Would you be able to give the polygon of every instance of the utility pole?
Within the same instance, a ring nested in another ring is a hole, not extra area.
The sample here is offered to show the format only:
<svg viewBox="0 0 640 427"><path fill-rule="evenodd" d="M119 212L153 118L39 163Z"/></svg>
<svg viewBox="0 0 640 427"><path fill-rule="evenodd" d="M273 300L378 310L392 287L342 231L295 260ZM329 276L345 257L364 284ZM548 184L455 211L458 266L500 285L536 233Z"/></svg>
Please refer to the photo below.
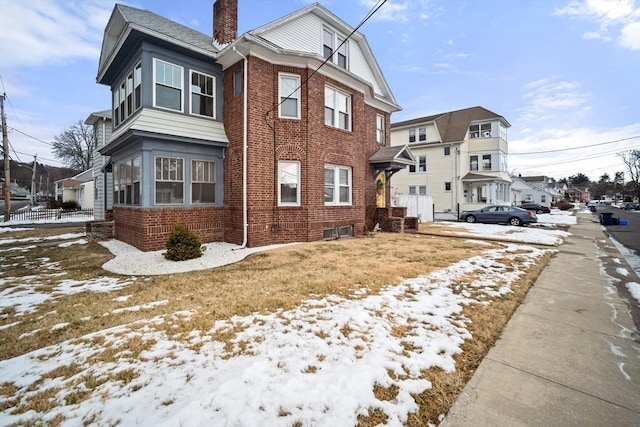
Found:
<svg viewBox="0 0 640 427"><path fill-rule="evenodd" d="M30 208L32 211L34 206L35 190L36 175L37 159L37 155L38 154L34 155L34 159L32 173L31 187L30 196Z"/></svg>
<svg viewBox="0 0 640 427"><path fill-rule="evenodd" d="M3 161L5 185L4 200L5 204L4 217L4 221L7 222L10 220L10 209L11 205L10 196L10 167L9 148L5 115L4 110L4 102L6 95L4 92L0 97L0 112L2 129L3 149L4 157Z"/></svg>

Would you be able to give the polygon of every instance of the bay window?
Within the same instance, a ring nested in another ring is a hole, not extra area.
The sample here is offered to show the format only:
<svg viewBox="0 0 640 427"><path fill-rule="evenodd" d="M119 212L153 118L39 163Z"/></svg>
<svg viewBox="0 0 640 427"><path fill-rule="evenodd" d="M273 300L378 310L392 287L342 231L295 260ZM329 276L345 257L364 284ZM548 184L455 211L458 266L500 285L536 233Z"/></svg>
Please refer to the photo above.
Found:
<svg viewBox="0 0 640 427"><path fill-rule="evenodd" d="M180 111L183 111L182 99L183 81L183 68L161 60L154 58L154 106L164 108Z"/></svg>
<svg viewBox="0 0 640 427"><path fill-rule="evenodd" d="M215 203L215 165L213 161L196 160L192 160L191 173L192 177L191 182L191 202L195 204L202 203Z"/></svg>
<svg viewBox="0 0 640 427"><path fill-rule="evenodd" d="M199 115L214 118L214 100L215 80L212 76L201 73L195 71L191 71L191 114Z"/></svg>
<svg viewBox="0 0 640 427"><path fill-rule="evenodd" d="M155 204L182 204L184 201L184 177L183 158L155 157Z"/></svg>

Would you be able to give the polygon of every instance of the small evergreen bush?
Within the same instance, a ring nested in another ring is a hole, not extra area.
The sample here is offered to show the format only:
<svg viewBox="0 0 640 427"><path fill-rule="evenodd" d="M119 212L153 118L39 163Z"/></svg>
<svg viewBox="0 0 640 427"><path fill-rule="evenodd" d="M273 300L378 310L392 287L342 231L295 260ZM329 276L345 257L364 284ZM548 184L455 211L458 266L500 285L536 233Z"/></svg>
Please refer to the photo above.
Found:
<svg viewBox="0 0 640 427"><path fill-rule="evenodd" d="M182 223L178 223L173 229L167 240L166 245L167 251L163 254L166 259L174 261L179 261L197 258L202 256L203 250L200 240L195 234L187 228L186 224Z"/></svg>
<svg viewBox="0 0 640 427"><path fill-rule="evenodd" d="M63 211L73 211L80 210L80 206L78 202L76 201L65 201L61 203L60 207L61 207Z"/></svg>

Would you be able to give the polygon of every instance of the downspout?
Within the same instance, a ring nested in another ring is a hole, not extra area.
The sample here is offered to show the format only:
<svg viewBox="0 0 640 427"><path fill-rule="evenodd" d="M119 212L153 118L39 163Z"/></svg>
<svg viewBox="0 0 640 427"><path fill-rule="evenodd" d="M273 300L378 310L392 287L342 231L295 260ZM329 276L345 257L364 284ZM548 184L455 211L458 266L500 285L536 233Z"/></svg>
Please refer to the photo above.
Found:
<svg viewBox="0 0 640 427"><path fill-rule="evenodd" d="M107 218L107 210L108 206L107 199L108 196L107 193L108 188L107 183L107 173L106 168L103 167L103 202L104 206L103 219L106 220ZM106 146L106 119L107 118L103 117L102 126L102 147Z"/></svg>
<svg viewBox="0 0 640 427"><path fill-rule="evenodd" d="M242 54L233 45L233 51L241 57L243 58L243 138L243 208L243 243L239 249L246 248L248 241L248 197L247 170L248 134L247 130L248 124L247 115L248 107L247 103L248 99L248 87L247 89L248 73L247 69L248 65L248 58Z"/></svg>

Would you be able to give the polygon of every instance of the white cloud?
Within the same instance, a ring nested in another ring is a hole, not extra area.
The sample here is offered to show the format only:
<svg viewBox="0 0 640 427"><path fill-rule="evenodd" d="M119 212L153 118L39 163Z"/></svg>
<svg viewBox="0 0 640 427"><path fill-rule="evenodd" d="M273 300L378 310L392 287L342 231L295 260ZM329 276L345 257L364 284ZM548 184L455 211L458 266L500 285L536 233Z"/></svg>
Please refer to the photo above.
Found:
<svg viewBox="0 0 640 427"><path fill-rule="evenodd" d="M55 63L63 63L78 58L94 59L99 56L103 32L112 9L112 4L98 0L64 1L32 0L34 1L2 1L2 12L0 16L0 56L5 67L32 66Z"/></svg>
<svg viewBox="0 0 640 427"><path fill-rule="evenodd" d="M586 31L583 35L583 39L599 39L606 42L616 39L619 45L624 48L634 50L640 50L640 8L635 8L635 0L575 0L569 2L566 6L555 10L554 15L563 16L590 21L597 25L597 31ZM619 34L616 38L609 35L610 31Z"/></svg>
<svg viewBox="0 0 640 427"><path fill-rule="evenodd" d="M381 21L398 22L403 23L409 21L408 8L408 4L405 2L394 2L390 0L380 7L372 18L375 21ZM361 4L371 9L380 3L380 0L360 0Z"/></svg>
<svg viewBox="0 0 640 427"><path fill-rule="evenodd" d="M524 85L525 93L522 95L527 104L522 108L518 110L524 114L519 119L523 121L548 119L552 118L552 114L553 110L563 110L579 108L583 110L588 109L587 102L591 94L580 90L580 83L573 81L556 81L557 79L553 77L530 82Z"/></svg>

